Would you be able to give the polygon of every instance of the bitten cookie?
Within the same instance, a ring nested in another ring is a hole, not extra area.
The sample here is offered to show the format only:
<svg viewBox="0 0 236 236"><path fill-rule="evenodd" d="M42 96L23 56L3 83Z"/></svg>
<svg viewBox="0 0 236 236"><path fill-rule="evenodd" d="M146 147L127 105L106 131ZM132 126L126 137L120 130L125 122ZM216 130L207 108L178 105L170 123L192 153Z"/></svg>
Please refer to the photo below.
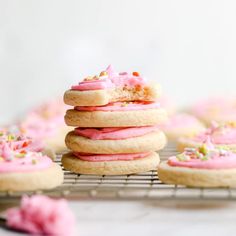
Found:
<svg viewBox="0 0 236 236"><path fill-rule="evenodd" d="M163 132L159 131L156 127L137 127L133 128L119 128L89 129L85 129L77 128L74 132L70 132L66 137L65 141L68 148L76 152L86 153L103 154L109 154L132 153L137 153L151 151L157 151L163 148L166 144L166 138Z"/></svg>
<svg viewBox="0 0 236 236"><path fill-rule="evenodd" d="M62 158L62 163L65 169L77 173L83 174L102 175L125 175L130 174L141 173L156 169L160 161L158 153L152 152L150 153L133 154L113 155L94 155L86 156L80 155L76 156L72 153L65 154ZM84 160L80 159L83 158Z"/></svg>
<svg viewBox="0 0 236 236"><path fill-rule="evenodd" d="M176 156L170 157L167 161L160 164L158 168L158 175L160 180L165 183L172 184L176 184L189 186L194 187L236 187L236 154L230 151L222 149L215 148L210 142L201 146L197 149L193 148L186 148L184 152Z"/></svg>
<svg viewBox="0 0 236 236"><path fill-rule="evenodd" d="M100 106L105 105L112 102L123 101L154 101L160 96L161 92L160 85L156 84L148 85L138 72L134 72L130 74L126 72L119 73L115 72L112 66L108 66L106 70L101 72L99 76L89 76L77 85L73 86L70 90L66 91L64 95L64 100L67 105L76 106Z"/></svg>
<svg viewBox="0 0 236 236"><path fill-rule="evenodd" d="M167 114L165 110L161 108L159 103L155 102L129 102L121 103L115 103L109 104L105 106L91 107L76 107L72 111L72 109L67 111L65 117L65 121L67 125L77 127L77 126L82 127L123 127L146 126L160 124L164 123L167 119Z"/></svg>
<svg viewBox="0 0 236 236"><path fill-rule="evenodd" d="M210 138L212 143L217 147L232 150L230 151L236 152L236 122L228 122L224 124L219 124L215 122L212 122L211 126L205 131L200 133L197 135L193 137L185 138L187 137L180 138L177 143L177 148L179 151L183 151L185 147L199 147L208 137Z"/></svg>
<svg viewBox="0 0 236 236"><path fill-rule="evenodd" d="M52 162L50 158L38 152L29 152L25 150L12 150L7 143L1 143L0 148L0 191L30 191L44 189L48 189L53 188L62 184L63 180L63 173L60 166Z"/></svg>

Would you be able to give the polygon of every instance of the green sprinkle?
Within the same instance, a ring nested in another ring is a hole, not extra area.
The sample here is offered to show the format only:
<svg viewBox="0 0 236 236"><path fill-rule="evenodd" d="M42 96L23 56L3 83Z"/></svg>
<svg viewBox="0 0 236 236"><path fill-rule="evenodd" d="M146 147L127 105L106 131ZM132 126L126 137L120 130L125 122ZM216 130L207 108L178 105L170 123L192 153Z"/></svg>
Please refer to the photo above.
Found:
<svg viewBox="0 0 236 236"><path fill-rule="evenodd" d="M25 153L20 153L16 154L17 159L18 158L22 158L25 157Z"/></svg>
<svg viewBox="0 0 236 236"><path fill-rule="evenodd" d="M195 153L198 158L202 158L203 154L197 151L196 153Z"/></svg>
<svg viewBox="0 0 236 236"><path fill-rule="evenodd" d="M179 154L175 157L180 161L186 161L186 157L185 154L181 153L183 154Z"/></svg>
<svg viewBox="0 0 236 236"><path fill-rule="evenodd" d="M8 135L8 141L12 141L16 138L15 137L14 135Z"/></svg>
<svg viewBox="0 0 236 236"><path fill-rule="evenodd" d="M206 144L203 144L203 145L198 148L200 149L198 149L200 153L203 153L201 154L205 155L209 152L208 151Z"/></svg>
<svg viewBox="0 0 236 236"><path fill-rule="evenodd" d="M207 158L209 157L205 156L200 159L203 161L207 161L209 159Z"/></svg>

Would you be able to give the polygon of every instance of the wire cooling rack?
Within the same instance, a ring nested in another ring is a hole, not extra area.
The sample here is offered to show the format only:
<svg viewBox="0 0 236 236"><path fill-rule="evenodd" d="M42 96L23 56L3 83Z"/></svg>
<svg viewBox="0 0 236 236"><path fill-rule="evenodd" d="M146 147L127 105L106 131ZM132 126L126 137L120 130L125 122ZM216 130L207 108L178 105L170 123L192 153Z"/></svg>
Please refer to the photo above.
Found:
<svg viewBox="0 0 236 236"><path fill-rule="evenodd" d="M75 200L78 199L121 199L144 200L148 199L165 200L236 200L236 189L228 188L189 188L184 186L167 184L162 183L159 179L156 170L151 171L134 175L109 176L103 175L104 176L90 175L82 175L69 172L69 171L64 170L64 183L60 186L51 190L32 192L0 192L0 201L8 200L7 201L19 199L24 194L29 194L29 195L37 193L44 194L54 197L62 197ZM175 145L170 145L160 152L161 159L163 160L176 153ZM60 159L61 155L58 155L58 159L57 161L60 165Z"/></svg>

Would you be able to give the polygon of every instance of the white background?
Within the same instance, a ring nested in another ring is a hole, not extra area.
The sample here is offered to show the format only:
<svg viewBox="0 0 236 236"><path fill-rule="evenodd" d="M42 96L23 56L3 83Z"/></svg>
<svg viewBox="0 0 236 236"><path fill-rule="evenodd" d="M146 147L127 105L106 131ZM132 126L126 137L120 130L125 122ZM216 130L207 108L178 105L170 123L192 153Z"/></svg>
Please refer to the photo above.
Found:
<svg viewBox="0 0 236 236"><path fill-rule="evenodd" d="M216 93L234 93L236 82L236 1L198 0L199 1L187 0L80 0L75 1L47 0L0 0L0 77L1 81L0 90L1 97L0 102L1 113L0 123L7 122L33 105L48 98L63 94L64 90L88 74L94 74L102 70L109 64L113 64L118 71L131 70L138 71L150 78L163 84L164 92L170 96L180 105L190 104L194 100Z"/></svg>

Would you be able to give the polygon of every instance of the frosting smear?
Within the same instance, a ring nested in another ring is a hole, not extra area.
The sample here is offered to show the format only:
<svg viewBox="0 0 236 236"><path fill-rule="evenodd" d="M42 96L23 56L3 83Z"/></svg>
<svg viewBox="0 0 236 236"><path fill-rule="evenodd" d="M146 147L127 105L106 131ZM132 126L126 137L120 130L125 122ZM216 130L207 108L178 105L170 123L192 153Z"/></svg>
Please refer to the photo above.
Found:
<svg viewBox="0 0 236 236"><path fill-rule="evenodd" d="M141 136L158 130L159 129L155 126L145 126L141 127L136 127L116 128L75 128L74 133L81 136L94 140L117 140L124 139Z"/></svg>
<svg viewBox="0 0 236 236"><path fill-rule="evenodd" d="M118 102L110 103L106 105L102 106L78 106L74 108L75 110L82 111L105 111L109 112L116 111L131 111L138 110L155 109L160 108L160 104L157 102L135 101L137 102Z"/></svg>
<svg viewBox="0 0 236 236"><path fill-rule="evenodd" d="M149 155L150 154L149 152L141 153L123 154L94 154L82 153L74 152L73 154L80 159L84 161L95 162L112 161L128 161L143 158Z"/></svg>
<svg viewBox="0 0 236 236"><path fill-rule="evenodd" d="M236 154L224 148L216 148L212 143L209 136L208 136L205 142L198 148L185 148L184 152L175 156L169 158L167 163L171 166L184 167L190 168L207 169L225 169L236 168Z"/></svg>

